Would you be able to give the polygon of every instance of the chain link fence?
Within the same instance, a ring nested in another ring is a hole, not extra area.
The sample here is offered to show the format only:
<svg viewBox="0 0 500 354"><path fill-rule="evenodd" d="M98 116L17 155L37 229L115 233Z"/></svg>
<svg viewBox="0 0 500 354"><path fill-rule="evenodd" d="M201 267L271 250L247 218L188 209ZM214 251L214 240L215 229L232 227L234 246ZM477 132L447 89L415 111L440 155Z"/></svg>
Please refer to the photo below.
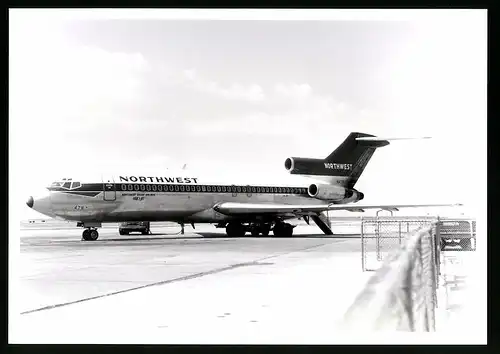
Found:
<svg viewBox="0 0 500 354"><path fill-rule="evenodd" d="M409 237L418 229L424 227L429 227L438 220L434 217L425 218L423 217L417 219L413 218L376 217L374 218L363 218L361 221L361 249L362 267L363 271L374 271L380 268L385 258L393 252L403 247Z"/></svg>
<svg viewBox="0 0 500 354"><path fill-rule="evenodd" d="M375 249L374 253L384 260L377 272L371 277L365 288L356 299L345 315L345 324L348 328L356 331L365 330L435 331L435 309L437 305L437 293L440 256L437 235L439 226L435 219L426 219L418 220L412 219L401 223L390 220L371 222L366 220L362 222L367 240L372 240L371 235L383 231L388 235L387 240L377 245L376 238L369 245Z"/></svg>

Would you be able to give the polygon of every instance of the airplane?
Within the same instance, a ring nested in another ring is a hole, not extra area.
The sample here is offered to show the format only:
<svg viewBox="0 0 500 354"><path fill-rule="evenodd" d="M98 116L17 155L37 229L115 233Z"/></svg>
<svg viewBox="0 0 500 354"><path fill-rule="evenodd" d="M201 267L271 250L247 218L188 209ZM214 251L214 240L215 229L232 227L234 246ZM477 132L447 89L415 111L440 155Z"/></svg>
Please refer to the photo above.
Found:
<svg viewBox="0 0 500 354"><path fill-rule="evenodd" d="M254 236L267 236L271 230L276 237L291 237L295 226L285 221L302 218L308 225L311 219L326 235L333 235L330 222L325 212L340 210L362 212L367 209L397 210L409 207L429 207L462 205L458 204L397 205L359 205L355 203L364 199L364 194L354 188L363 171L377 148L389 145L389 138L381 138L365 133L352 132L330 155L323 159L290 157L285 160L284 167L291 174L302 178L300 183L228 183L218 182L191 175L162 176L122 175L103 175L95 179L83 180L75 178L63 178L54 182L44 190L43 195L29 197L27 201L28 207L53 218L77 222L77 226L84 228L82 241L96 241L99 235L96 228L102 227L102 223L142 221L167 221L179 223L183 228L185 223L208 223L214 224L218 228L225 228L228 237L243 237L247 231Z"/></svg>

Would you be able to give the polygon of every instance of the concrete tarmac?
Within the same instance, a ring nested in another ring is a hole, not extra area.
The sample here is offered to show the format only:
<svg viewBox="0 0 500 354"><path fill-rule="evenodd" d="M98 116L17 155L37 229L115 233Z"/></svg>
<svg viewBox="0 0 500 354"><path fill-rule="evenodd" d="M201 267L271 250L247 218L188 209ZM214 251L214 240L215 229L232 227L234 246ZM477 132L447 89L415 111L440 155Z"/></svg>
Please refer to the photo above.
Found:
<svg viewBox="0 0 500 354"><path fill-rule="evenodd" d="M361 273L360 237L321 235L319 230L312 226L298 226L295 230L296 236L290 238L258 237L228 238L223 231L208 225L197 225L196 231L186 225L186 235L179 235L180 228L154 227L152 235L138 235L120 236L115 228L101 228L99 240L92 242L80 241L82 229L71 228L56 230L21 230L20 273L16 300L22 332L17 335L18 342L34 343L38 342L51 343L68 342L70 337L60 335L62 330L72 328L72 343L98 343L93 336L83 335L77 327L94 319L92 326L102 326L104 322L115 329L122 322L121 317L133 328L147 327L157 329L168 326L179 335L184 334L183 316L175 311L200 311L200 317L194 312L189 313L190 321L205 323L225 317L230 313L240 312L240 325L261 321L247 309L266 307L266 299L274 299L274 311L281 306L283 311L292 309L299 313L312 305L317 297L329 297L329 304L338 308L338 319L364 284L368 276ZM223 307L207 317L205 307L209 308L216 303ZM153 304L153 308L147 306L148 317L136 309ZM151 318L161 306L164 316ZM120 343L116 336L101 343ZM276 318L286 321L288 315L281 313ZM323 314L332 326L332 315ZM169 304L169 309L159 305L164 301ZM328 291L316 286L324 283ZM143 341L136 336L132 343ZM351 281L348 289L341 285ZM258 296L246 296L250 291ZM300 322L299 327L311 325ZM194 339L193 343L204 342Z"/></svg>

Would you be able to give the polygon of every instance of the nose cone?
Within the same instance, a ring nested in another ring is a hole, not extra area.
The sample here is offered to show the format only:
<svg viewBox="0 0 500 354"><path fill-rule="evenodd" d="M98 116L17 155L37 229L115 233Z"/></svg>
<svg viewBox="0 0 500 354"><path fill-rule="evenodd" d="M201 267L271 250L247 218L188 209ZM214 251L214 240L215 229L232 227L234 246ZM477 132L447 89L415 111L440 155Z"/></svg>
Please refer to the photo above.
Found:
<svg viewBox="0 0 500 354"><path fill-rule="evenodd" d="M27 206L36 211L40 213L48 216L52 216L52 208L50 194L48 191L40 191L40 193L34 194L30 196L26 202Z"/></svg>
<svg viewBox="0 0 500 354"><path fill-rule="evenodd" d="M32 208L34 204L34 200L32 196L30 196L27 201L26 203L28 206L28 207Z"/></svg>

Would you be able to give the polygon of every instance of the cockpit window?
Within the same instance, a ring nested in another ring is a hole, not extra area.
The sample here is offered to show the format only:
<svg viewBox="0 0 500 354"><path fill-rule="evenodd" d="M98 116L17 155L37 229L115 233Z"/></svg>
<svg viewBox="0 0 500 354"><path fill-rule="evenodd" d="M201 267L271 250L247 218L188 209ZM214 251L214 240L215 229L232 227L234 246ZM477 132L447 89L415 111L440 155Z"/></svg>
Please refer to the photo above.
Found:
<svg viewBox="0 0 500 354"><path fill-rule="evenodd" d="M71 178L64 178L59 181L53 182L51 185L51 187L57 187L69 190L76 189L81 187L81 183L79 182L73 182Z"/></svg>

